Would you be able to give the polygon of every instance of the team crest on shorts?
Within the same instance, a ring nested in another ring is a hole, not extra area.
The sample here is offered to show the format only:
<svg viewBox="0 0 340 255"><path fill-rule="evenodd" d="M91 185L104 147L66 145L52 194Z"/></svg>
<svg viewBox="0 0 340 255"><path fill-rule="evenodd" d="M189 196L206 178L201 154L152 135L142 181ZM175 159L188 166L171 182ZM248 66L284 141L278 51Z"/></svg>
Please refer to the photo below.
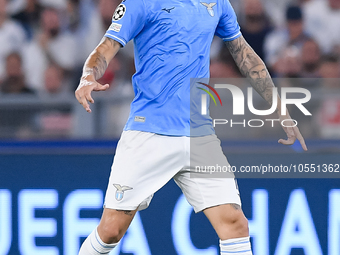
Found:
<svg viewBox="0 0 340 255"><path fill-rule="evenodd" d="M133 188L126 186L122 186L118 184L113 184L113 186L117 189L115 195L115 197L117 201L121 201L122 200L124 195L124 191L130 190L134 189Z"/></svg>
<svg viewBox="0 0 340 255"><path fill-rule="evenodd" d="M213 7L217 4L215 3L208 3L210 4L203 2L200 3L205 6L207 9L207 10L210 15L211 16L213 17L214 16L214 12Z"/></svg>
<svg viewBox="0 0 340 255"><path fill-rule="evenodd" d="M120 4L120 6L119 4L115 11L112 18L113 21L117 21L121 19L122 19L125 14L126 10L126 6L124 4Z"/></svg>

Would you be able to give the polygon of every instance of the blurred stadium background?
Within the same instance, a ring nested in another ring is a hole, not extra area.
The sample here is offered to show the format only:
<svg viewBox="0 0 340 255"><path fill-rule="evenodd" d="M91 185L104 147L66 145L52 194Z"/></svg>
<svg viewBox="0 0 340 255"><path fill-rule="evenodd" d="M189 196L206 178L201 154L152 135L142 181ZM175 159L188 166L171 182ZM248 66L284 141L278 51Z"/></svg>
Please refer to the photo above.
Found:
<svg viewBox="0 0 340 255"><path fill-rule="evenodd" d="M131 78L134 72L132 42L119 52L100 81L112 85L107 92L95 94L92 114L87 114L75 99L74 95L85 59L98 43L111 22L111 17L119 1L115 0L0 0L0 255L76 255L81 240L97 225L116 144L127 118L133 94ZM340 164L340 0L230 0L238 16L244 37L266 63L278 87L293 86L304 87L312 92L312 100L307 107L314 116L303 118L292 108L292 117L298 119L300 128L311 152L302 154L299 146L283 147L275 143L284 134L282 130L261 128L251 133L239 127L221 137L224 150L232 165L279 164ZM245 213L249 220L255 255L322 255L340 255L340 179L240 179L239 183ZM163 255L184 254L217 255L217 237L202 214L194 215L174 183L170 182L155 197L148 210L139 214L118 249L110 254ZM230 55L220 39L215 38L211 50L211 78L242 78Z"/></svg>

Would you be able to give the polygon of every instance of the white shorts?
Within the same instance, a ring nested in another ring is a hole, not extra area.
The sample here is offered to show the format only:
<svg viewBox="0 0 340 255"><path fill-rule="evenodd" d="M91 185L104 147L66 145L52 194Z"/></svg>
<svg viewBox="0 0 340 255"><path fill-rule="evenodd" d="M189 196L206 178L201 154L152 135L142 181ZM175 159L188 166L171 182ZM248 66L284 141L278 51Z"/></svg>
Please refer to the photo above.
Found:
<svg viewBox="0 0 340 255"><path fill-rule="evenodd" d="M224 166L229 164L221 149L220 142L216 135L212 135L201 137L178 137L159 135L152 133L137 131L124 131L118 143L106 194L104 207L119 210L142 210L148 207L155 192L157 191L173 178L184 194L189 203L193 206L195 212L199 212L207 208L223 204L231 203L241 205L240 197L236 182L232 174L231 178L214 178L204 173L201 178L191 174L195 171L195 166L212 165L218 164Z"/></svg>

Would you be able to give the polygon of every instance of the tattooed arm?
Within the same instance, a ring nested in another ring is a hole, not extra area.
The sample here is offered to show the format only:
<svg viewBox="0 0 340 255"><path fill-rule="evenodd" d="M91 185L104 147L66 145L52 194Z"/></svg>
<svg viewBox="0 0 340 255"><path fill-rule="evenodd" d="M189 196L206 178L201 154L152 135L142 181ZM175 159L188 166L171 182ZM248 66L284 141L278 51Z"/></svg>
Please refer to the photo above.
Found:
<svg viewBox="0 0 340 255"><path fill-rule="evenodd" d="M267 101L269 105L272 105L273 99L273 93L272 93L274 85L269 73L265 65L261 59L254 51L245 40L242 36L232 41L225 42L227 47L234 59L242 74L249 79L251 84L256 91ZM298 128L296 127L286 127L282 126L287 135L287 140L281 139L278 142L282 144L289 145L293 144L297 138L299 140L304 150L307 150L304 140ZM278 95L277 106L277 112L281 121L283 120L290 120L291 118L289 115L288 110L286 115L281 115L281 101ZM295 126L291 121L287 121L285 126Z"/></svg>
<svg viewBox="0 0 340 255"><path fill-rule="evenodd" d="M228 49L233 57L243 76L247 77L250 81L253 88L270 104L272 104L272 89L274 86L273 82L264 63L263 62L245 40L242 36L235 40L225 42Z"/></svg>
<svg viewBox="0 0 340 255"><path fill-rule="evenodd" d="M89 103L95 103L91 95L91 91L103 91L109 88L109 84L103 85L100 84L96 81L101 78L105 72L109 63L119 50L121 46L118 42L109 38L104 37L96 48L90 55L86 61L83 68L83 73L78 87L75 93L75 95L79 103L85 108L87 112L91 112L90 108Z"/></svg>

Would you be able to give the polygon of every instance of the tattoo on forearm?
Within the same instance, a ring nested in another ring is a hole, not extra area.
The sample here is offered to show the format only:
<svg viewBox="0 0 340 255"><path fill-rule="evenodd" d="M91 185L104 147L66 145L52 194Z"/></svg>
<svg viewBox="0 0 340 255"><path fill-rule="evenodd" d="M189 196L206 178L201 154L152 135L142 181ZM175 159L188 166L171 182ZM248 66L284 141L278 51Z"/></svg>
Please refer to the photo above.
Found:
<svg viewBox="0 0 340 255"><path fill-rule="evenodd" d="M241 72L245 76L250 80L251 84L256 91L271 105L272 103L272 90L274 86L273 82L267 69L263 62L245 40L242 36L237 39L232 41L226 42L225 43L235 61Z"/></svg>
<svg viewBox="0 0 340 255"><path fill-rule="evenodd" d="M106 61L105 57L98 52L97 52L95 53L94 53L84 66L83 73L82 77L86 77L90 75L93 75L95 79L96 80L100 79L104 74L106 70L108 65Z"/></svg>
<svg viewBox="0 0 340 255"><path fill-rule="evenodd" d="M96 57L95 64L94 68L93 66L93 71L95 79L97 80L101 78L104 74L106 70L108 65L104 56L99 53L98 53Z"/></svg>
<svg viewBox="0 0 340 255"><path fill-rule="evenodd" d="M86 62L83 71L83 77L85 77L89 75L93 75L96 80L100 79L104 74L108 66L108 62L104 55L103 55L98 49L92 53ZM118 44L119 46L119 43L112 39L105 37L103 37L103 38L99 44L99 46L102 45L105 47L117 47Z"/></svg>
<svg viewBox="0 0 340 255"><path fill-rule="evenodd" d="M120 44L118 42L110 38L106 37L105 37L101 40L109 42L112 47L113 47L117 44Z"/></svg>
<svg viewBox="0 0 340 255"><path fill-rule="evenodd" d="M115 211L122 212L126 215L131 216L133 216L133 212L129 210L117 210Z"/></svg>
<svg viewBox="0 0 340 255"><path fill-rule="evenodd" d="M229 204L236 210L240 210L241 209L240 205L236 204Z"/></svg>

